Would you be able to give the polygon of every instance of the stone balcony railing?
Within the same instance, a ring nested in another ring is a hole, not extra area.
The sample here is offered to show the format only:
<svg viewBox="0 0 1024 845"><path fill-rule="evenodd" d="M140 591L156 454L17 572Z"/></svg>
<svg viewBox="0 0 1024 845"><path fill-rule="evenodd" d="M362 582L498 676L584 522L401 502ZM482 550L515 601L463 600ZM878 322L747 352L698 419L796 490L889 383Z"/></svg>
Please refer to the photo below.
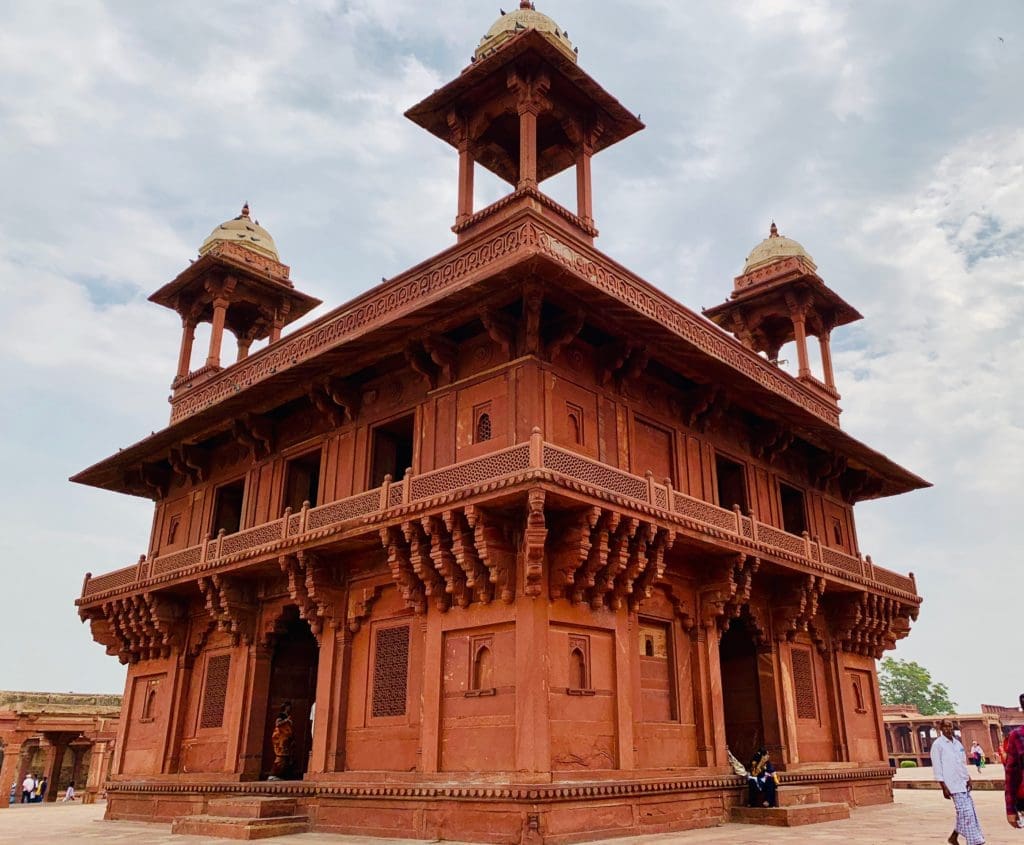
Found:
<svg viewBox="0 0 1024 845"><path fill-rule="evenodd" d="M671 485L656 482L651 473L642 478L543 441L536 429L530 441L420 475L407 474L401 482L386 481L382 486L316 507L306 507L264 524L208 539L204 543L146 560L144 556L134 565L95 577L87 574L79 603L90 604L108 596L151 587L180 578L194 577L241 561L269 556L290 548L322 542L340 533L367 533L393 519L471 498L476 499L513 488L545 483L650 515L713 541L724 541L757 555L777 558L852 584L919 602L914 579L874 565L869 557L852 556L826 546L806 533L797 536L759 521L754 513L743 516L738 507L731 511L674 490Z"/></svg>

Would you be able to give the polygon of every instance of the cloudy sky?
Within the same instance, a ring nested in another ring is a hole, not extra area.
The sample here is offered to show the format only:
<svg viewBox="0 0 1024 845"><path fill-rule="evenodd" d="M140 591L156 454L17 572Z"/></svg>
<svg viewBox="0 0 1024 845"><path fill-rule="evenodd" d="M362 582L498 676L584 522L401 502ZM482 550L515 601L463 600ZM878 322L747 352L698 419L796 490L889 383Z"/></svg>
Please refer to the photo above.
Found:
<svg viewBox="0 0 1024 845"><path fill-rule="evenodd" d="M934 489L858 507L860 547L884 567L916 573L925 602L916 628L894 654L926 664L967 712L983 702L1011 704L1024 684L1020 655L1024 579L1019 538L1024 470L1024 127L1024 6L1019 0L867 2L675 0L537 0L569 32L584 68L646 122L648 129L594 160L599 247L695 310L725 298L748 250L766 234L771 219L811 252L825 281L865 314L865 321L836 332L834 347L845 429L933 482ZM124 669L91 640L72 607L85 571L102 572L133 563L148 544L150 503L69 484L67 476L164 425L181 329L174 314L144 300L185 266L209 231L247 201L273 235L297 285L333 306L453 243L455 159L451 150L401 117L405 109L458 73L499 10L490 0L331 0L154 4L12 0L0 8L0 373L0 553L3 563L0 688L121 692ZM497 183L480 178L479 204L497 197ZM546 189L569 200L572 185L558 178Z"/></svg>

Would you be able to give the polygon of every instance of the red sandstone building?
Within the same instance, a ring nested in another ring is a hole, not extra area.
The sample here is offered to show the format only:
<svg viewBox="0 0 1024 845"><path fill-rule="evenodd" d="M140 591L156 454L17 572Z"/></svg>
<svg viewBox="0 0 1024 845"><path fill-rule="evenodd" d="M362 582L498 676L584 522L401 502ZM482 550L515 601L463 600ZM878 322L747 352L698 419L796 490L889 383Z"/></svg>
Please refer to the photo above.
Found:
<svg viewBox="0 0 1024 845"><path fill-rule="evenodd" d="M595 248L590 157L644 126L583 70L563 29L525 4L500 18L483 39L470 66L406 114L459 152L455 245L287 336L281 329L318 303L295 288L269 234L244 213L211 233L194 262L150 298L178 313L184 326L169 426L75 476L75 481L156 501L149 552L130 567L86 579L78 606L97 640L130 668L107 812L110 818L163 818L211 812L224 796L290 796L315 829L426 838L557 842L716 824L741 798L743 783L730 770L727 749L743 759L764 743L786 774L821 800L865 804L892 800L874 661L908 631L920 603L913 578L882 568L860 554L852 505L926 486L924 481L843 432L829 351L830 332L860 316L823 282L805 250L776 232L753 249L728 301L699 317ZM269 782L274 716L289 700L296 728L290 783ZM473 175L478 164L510 183L512 192L486 209L473 207ZM540 190L542 181L572 166L576 173L578 206L567 210ZM198 322L212 323L209 353L196 369L191 339ZM800 372L791 377L776 362L780 347L795 341ZM819 339L823 369L818 378L809 367L808 337ZM238 339L237 362L222 360L225 328Z"/></svg>
<svg viewBox="0 0 1024 845"><path fill-rule="evenodd" d="M63 796L68 785L74 783L77 799L91 804L101 792L110 774L122 700L120 696L6 691L0 691L0 787L0 809L8 808L8 789L15 784L16 800L20 800L21 784L28 773L47 778L48 786L44 801L52 802Z"/></svg>

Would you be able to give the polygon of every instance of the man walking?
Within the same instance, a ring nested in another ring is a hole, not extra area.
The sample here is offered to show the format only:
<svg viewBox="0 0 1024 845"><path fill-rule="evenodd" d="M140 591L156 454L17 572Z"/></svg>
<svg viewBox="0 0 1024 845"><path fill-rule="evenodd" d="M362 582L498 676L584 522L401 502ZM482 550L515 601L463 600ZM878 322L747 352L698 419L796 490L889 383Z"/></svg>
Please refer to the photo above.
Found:
<svg viewBox="0 0 1024 845"><path fill-rule="evenodd" d="M1014 828L1021 826L1021 821L1024 817L1024 727L1018 727L1009 734L1006 741L1006 752L1004 760L1005 774L1005 803L1007 822ZM1020 706L1024 711L1024 694L1021 694L1019 700Z"/></svg>
<svg viewBox="0 0 1024 845"><path fill-rule="evenodd" d="M959 845L958 834L965 837L968 845L984 845L985 839L979 824L971 792L972 787L965 761L965 749L958 739L954 738L952 721L947 718L941 721L939 727L941 734L932 744L930 752L935 780L939 781L945 798L953 801L956 813L955 828L948 838L949 845Z"/></svg>
<svg viewBox="0 0 1024 845"><path fill-rule="evenodd" d="M32 795L36 786L36 782L31 773L28 773L22 783L21 803L30 803L32 799Z"/></svg>

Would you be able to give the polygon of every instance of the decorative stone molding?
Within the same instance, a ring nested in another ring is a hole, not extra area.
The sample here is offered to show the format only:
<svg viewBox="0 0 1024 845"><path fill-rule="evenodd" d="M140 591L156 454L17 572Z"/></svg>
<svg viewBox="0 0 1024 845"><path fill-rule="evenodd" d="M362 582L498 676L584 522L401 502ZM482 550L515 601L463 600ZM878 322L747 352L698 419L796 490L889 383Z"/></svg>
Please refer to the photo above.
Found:
<svg viewBox="0 0 1024 845"><path fill-rule="evenodd" d="M369 619L374 605L389 584L381 583L370 587L361 588L358 592L354 591L350 592L347 616L347 628L353 634L358 633L363 623Z"/></svg>
<svg viewBox="0 0 1024 845"><path fill-rule="evenodd" d="M908 635L911 619L916 619L918 608L903 603L896 598L865 592L839 596L833 611L833 619L835 639L843 651L881 659L885 650L894 648L897 641Z"/></svg>
<svg viewBox="0 0 1024 845"><path fill-rule="evenodd" d="M281 570L286 575L289 596L299 610L299 616L309 624L312 632L319 641L326 623L333 621L335 608L339 602L331 568L312 552L300 550L293 554L283 555L278 559Z"/></svg>
<svg viewBox="0 0 1024 845"><path fill-rule="evenodd" d="M798 633L806 631L818 612L819 601L826 588L826 580L823 576L809 575L801 578L788 578L780 581L779 587L772 599L772 627L776 641L792 642Z"/></svg>
<svg viewBox="0 0 1024 845"><path fill-rule="evenodd" d="M230 635L232 645L250 645L254 639L256 620L256 605L251 587L237 578L216 573L208 577L199 577L197 584L203 596L206 609L217 630L224 632Z"/></svg>
<svg viewBox="0 0 1024 845"><path fill-rule="evenodd" d="M122 664L133 663L144 660L168 657L173 649L181 645L184 628L184 610L180 603L170 598L146 592L106 601L98 606L83 609L81 616L89 621L93 638L106 647L107 654L117 657Z"/></svg>
<svg viewBox="0 0 1024 845"><path fill-rule="evenodd" d="M456 786L444 783L318 783L314 781L288 782L213 783L144 781L107 783L108 792L128 794L181 794L214 795L226 793L242 795L283 795L299 797L348 798L383 800L439 800L467 799L476 802L525 802L532 803L573 802L589 799L680 793L708 790L745 789L745 779L736 775L702 776L626 781L577 782L552 784L509 785L500 783L470 786ZM855 781L892 781L891 769L878 767L789 773L779 772L780 784L831 784Z"/></svg>

